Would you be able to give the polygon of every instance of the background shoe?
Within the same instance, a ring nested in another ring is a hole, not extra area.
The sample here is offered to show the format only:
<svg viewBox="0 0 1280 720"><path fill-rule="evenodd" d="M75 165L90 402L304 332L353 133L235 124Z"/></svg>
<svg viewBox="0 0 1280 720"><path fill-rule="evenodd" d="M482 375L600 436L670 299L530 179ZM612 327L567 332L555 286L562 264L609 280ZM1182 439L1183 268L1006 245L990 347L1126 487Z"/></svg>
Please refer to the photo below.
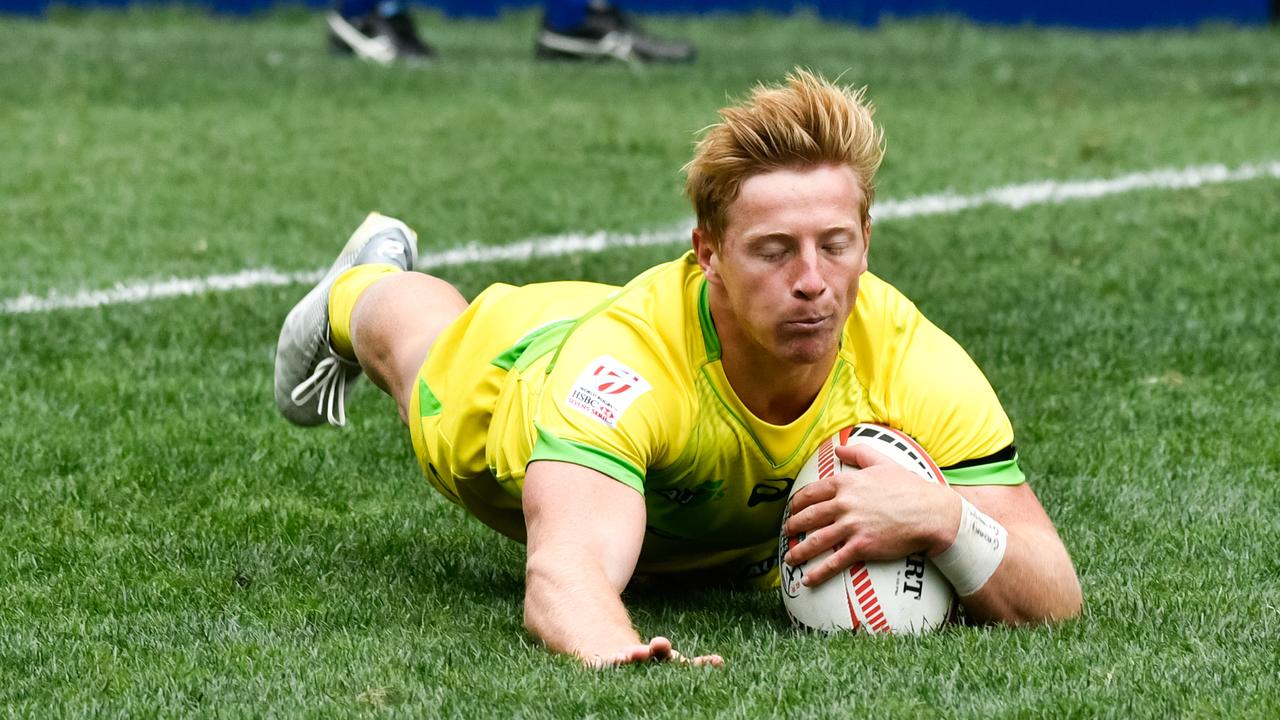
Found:
<svg viewBox="0 0 1280 720"><path fill-rule="evenodd" d="M345 425L345 402L361 372L358 363L342 357L331 346L328 307L329 291L337 277L353 266L370 263L393 264L407 271L412 269L417 257L416 234L400 221L372 212L351 237L331 267L317 284L287 315L280 333L275 361L275 400L282 415L294 424L308 426L327 423L337 426Z"/></svg>
<svg viewBox="0 0 1280 720"><path fill-rule="evenodd" d="M544 21L535 43L537 57L548 59L589 59L612 58L630 62L691 62L696 56L696 48L688 42L656 37L644 31L629 17L613 6L589 6L584 22L575 28L565 31L552 30Z"/></svg>
<svg viewBox="0 0 1280 720"><path fill-rule="evenodd" d="M337 12L331 11L325 16L329 31L329 45L335 52L352 53L358 57L385 65L398 61L415 62L428 62L435 54L434 49L422 40L410 15L404 11L388 16L373 13L355 18L345 18Z"/></svg>

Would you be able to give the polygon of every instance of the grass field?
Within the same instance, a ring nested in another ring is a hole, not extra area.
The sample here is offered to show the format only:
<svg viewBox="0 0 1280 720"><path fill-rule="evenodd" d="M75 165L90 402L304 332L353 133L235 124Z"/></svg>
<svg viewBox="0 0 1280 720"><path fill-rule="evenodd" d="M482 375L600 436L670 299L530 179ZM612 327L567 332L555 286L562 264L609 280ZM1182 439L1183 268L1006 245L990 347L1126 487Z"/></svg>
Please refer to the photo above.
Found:
<svg viewBox="0 0 1280 720"><path fill-rule="evenodd" d="M871 264L967 348L992 379L1015 424L1025 469L1075 558L1086 596L1086 616L1053 629L954 628L923 639L803 636L790 630L774 594L640 587L627 597L642 634L668 634L686 651L723 653L729 665L718 672L652 665L599 674L544 652L521 629L522 551L458 512L422 482L391 403L368 386L356 394L345 431L301 431L278 419L271 398L271 360L280 320L305 287L269 286L140 303L0 315L0 702L10 716L845 717L1277 716L1280 712L1280 291L1280 179L1270 177L1180 190L1149 189L1091 200L888 220L877 226ZM44 23L0 18L0 299L268 267L291 272L321 267L370 208L400 216L417 228L427 249L596 230L634 233L686 220L678 173L694 136L724 101L799 64L869 86L891 148L878 185L882 200L1035 181L1099 178L1150 168L1280 161L1280 33L1265 29L1111 35L979 28L952 22L888 23L876 31L826 24L805 16L664 20L657 27L696 39L704 54L692 68L545 65L530 60L534 14L512 14L495 23L426 21L446 60L428 69L380 69L324 55L318 16L293 11L240 21L156 9L127 13L60 13ZM446 275L470 295L492 282L579 278L618 282L681 249L670 244L522 263L482 263L451 268Z"/></svg>

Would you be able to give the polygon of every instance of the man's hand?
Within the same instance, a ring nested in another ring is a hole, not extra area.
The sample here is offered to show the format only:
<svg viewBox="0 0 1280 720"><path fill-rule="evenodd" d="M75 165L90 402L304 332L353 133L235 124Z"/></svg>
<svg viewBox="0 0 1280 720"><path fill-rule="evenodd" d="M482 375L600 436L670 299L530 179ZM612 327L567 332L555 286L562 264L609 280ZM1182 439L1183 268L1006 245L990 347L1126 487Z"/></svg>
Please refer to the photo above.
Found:
<svg viewBox="0 0 1280 720"><path fill-rule="evenodd" d="M1006 529L1009 543L999 567L980 589L961 599L971 620L1014 624L1063 620L1080 614L1082 606L1081 589L1070 558L1056 530L1028 484L947 488L927 482L866 446L837 448L839 459L862 469L841 473L807 487L796 493L786 531L791 536L805 531L807 538L788 553L785 560L792 565L807 561L827 549L837 548L818 568L806 568L804 584L817 585L859 561L893 560L923 550L931 559L955 543L963 497Z"/></svg>
<svg viewBox="0 0 1280 720"><path fill-rule="evenodd" d="M835 549L832 555L818 566L805 569L804 584L810 586L820 584L859 561L897 559L924 550L931 556L946 549L954 539L960 518L961 501L954 491L923 479L866 445L837 447L839 459L862 469L842 472L813 483L796 493L785 530L790 537L806 532L806 539L786 554L786 562L793 565L808 561L826 550Z"/></svg>
<svg viewBox="0 0 1280 720"><path fill-rule="evenodd" d="M598 472L576 464L539 460L528 467L522 498L528 536L526 571L525 623L530 632L553 651L574 655L591 667L605 667L649 661L665 661L716 666L724 662L718 654L686 658L674 650L669 639L659 636L645 643L633 627L619 595L632 576L643 542L646 512L640 493Z"/></svg>
<svg viewBox="0 0 1280 720"><path fill-rule="evenodd" d="M646 644L642 643L628 646L613 655L597 655L582 658L587 666L595 668L607 668L630 664L649 662L671 662L696 666L720 667L724 661L720 655L707 655L689 658L675 651L670 640L660 635L652 639Z"/></svg>

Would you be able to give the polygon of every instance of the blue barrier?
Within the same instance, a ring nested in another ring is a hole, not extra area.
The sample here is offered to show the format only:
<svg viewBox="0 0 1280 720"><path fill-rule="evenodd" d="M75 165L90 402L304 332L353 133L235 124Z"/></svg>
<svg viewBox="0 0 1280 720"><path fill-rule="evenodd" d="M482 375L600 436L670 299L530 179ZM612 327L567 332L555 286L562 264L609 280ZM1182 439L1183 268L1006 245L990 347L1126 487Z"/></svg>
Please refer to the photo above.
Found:
<svg viewBox="0 0 1280 720"><path fill-rule="evenodd" d="M1280 0L1148 0L1140 3L1111 0L1073 0L1069 2L1030 2L1026 0L812 0L808 2L792 0L620 0L626 9L639 13L697 13L765 11L787 14L799 8L813 8L824 18L873 26L885 17L907 18L942 14L966 17L978 23L1066 26L1100 29L1132 29L1154 27L1191 27L1208 22L1259 24L1275 20L1280 10ZM452 17L495 17L502 9L538 6L538 0L421 0L423 6L435 7ZM258 12L283 3L279 0L177 0L186 4L209 8L219 13L244 14ZM36 16L46 13L52 0L0 0L0 12ZM112 8L128 6L136 0L56 0L59 6ZM301 0L309 8L324 8L331 3L327 0ZM138 4L155 4L155 0L144 0ZM283 0L294 5L298 0Z"/></svg>

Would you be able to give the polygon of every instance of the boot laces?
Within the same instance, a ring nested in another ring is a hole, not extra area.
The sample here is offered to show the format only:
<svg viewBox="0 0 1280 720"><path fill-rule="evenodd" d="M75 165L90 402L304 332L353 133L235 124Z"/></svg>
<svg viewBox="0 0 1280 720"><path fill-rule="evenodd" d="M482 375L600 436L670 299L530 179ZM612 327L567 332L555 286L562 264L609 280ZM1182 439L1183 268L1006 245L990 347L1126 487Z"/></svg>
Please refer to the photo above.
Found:
<svg viewBox="0 0 1280 720"><path fill-rule="evenodd" d="M301 406L314 399L316 403L316 412L324 416L331 425L341 427L346 424L345 403L346 387L351 370L360 368L358 363L344 358L330 348L328 356L319 362L311 375L295 387L291 393L291 398L295 405Z"/></svg>

